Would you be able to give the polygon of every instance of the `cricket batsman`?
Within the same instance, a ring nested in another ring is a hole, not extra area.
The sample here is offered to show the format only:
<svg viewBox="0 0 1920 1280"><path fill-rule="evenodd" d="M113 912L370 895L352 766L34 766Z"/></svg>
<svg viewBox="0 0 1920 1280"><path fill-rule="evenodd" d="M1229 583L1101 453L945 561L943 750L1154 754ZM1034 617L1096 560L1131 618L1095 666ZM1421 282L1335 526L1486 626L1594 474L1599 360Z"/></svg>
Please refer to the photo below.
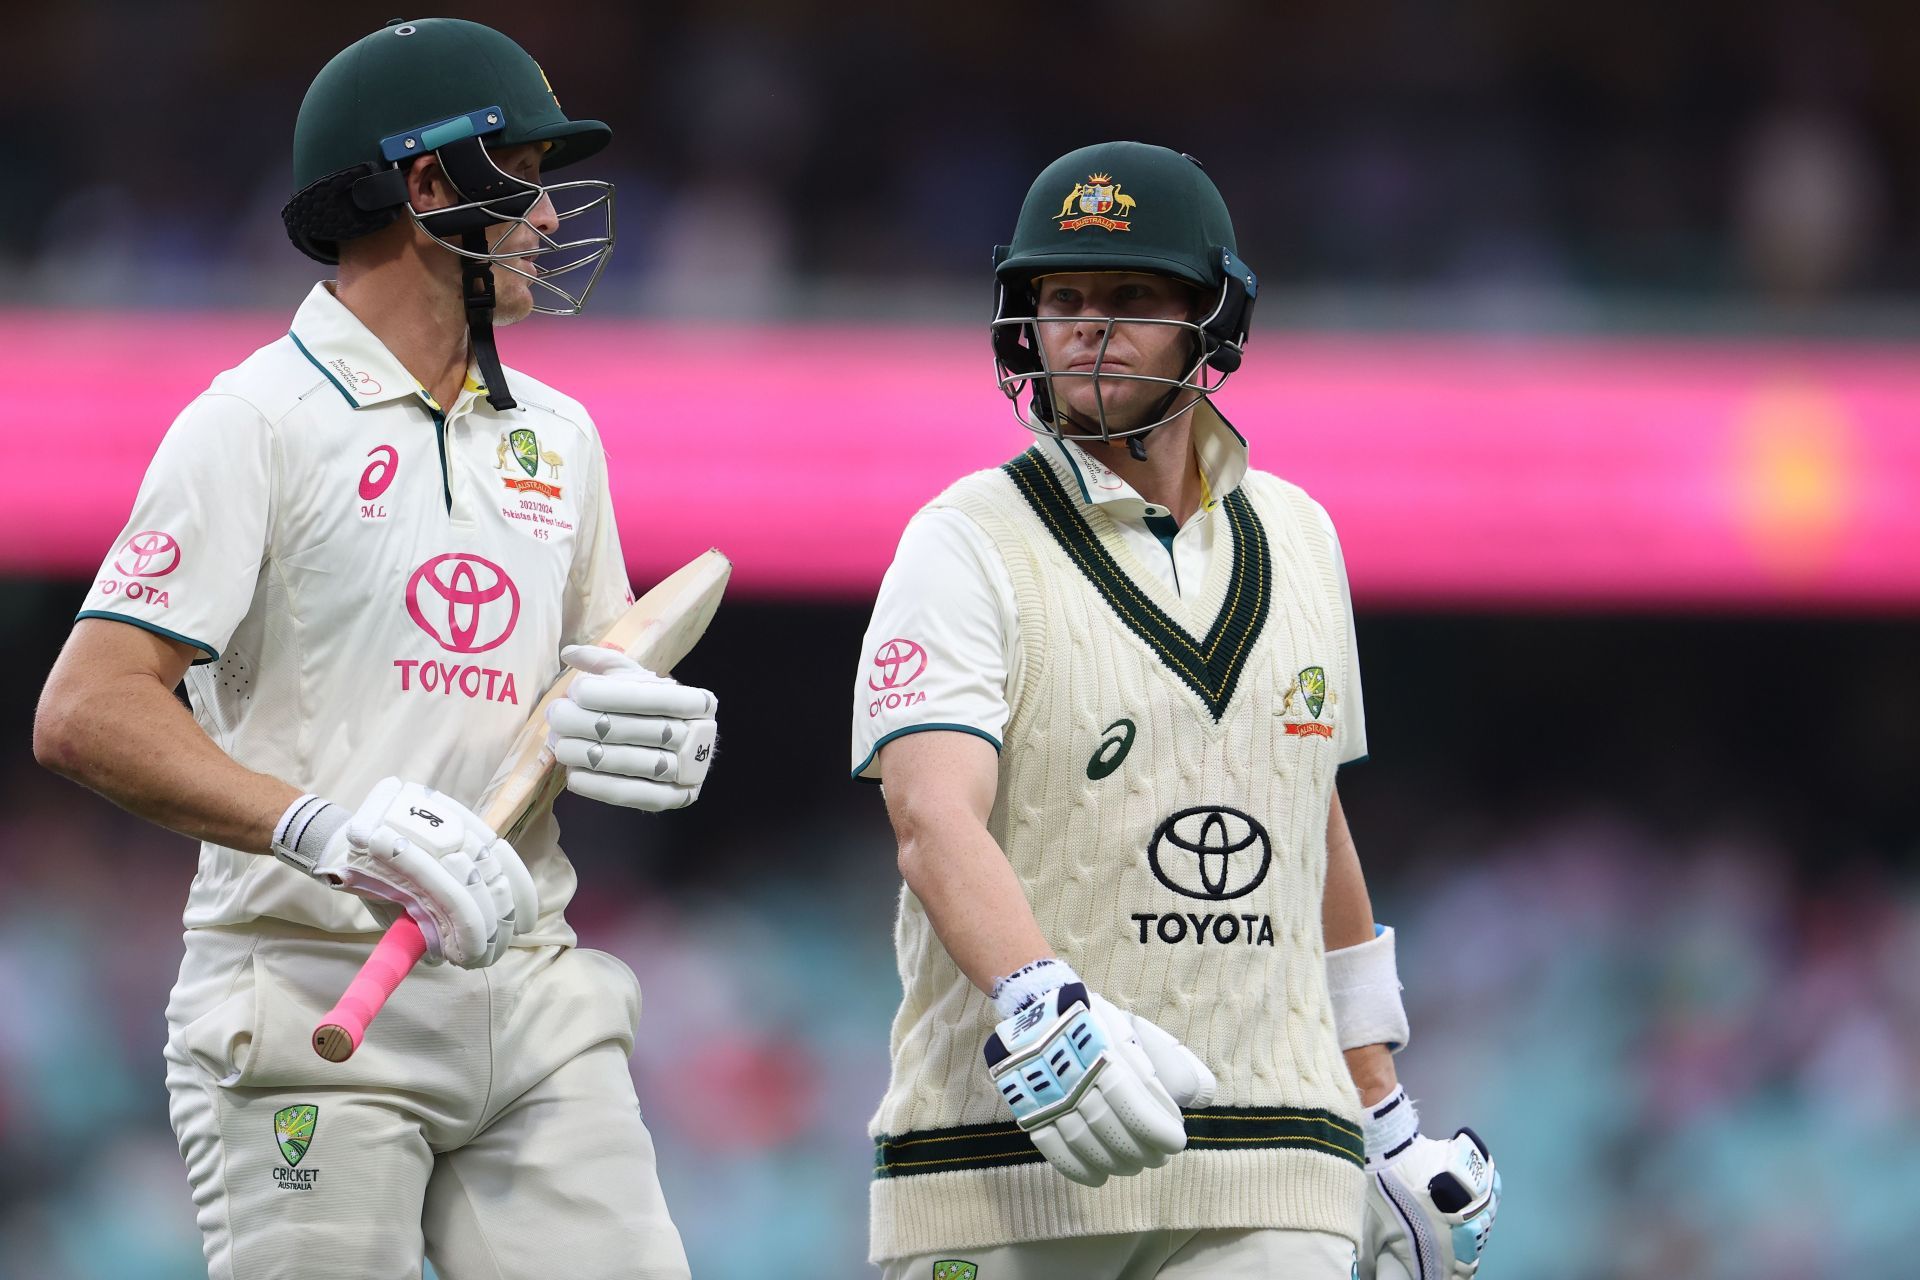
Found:
<svg viewBox="0 0 1920 1280"><path fill-rule="evenodd" d="M548 179L609 143L605 125L566 116L536 61L504 34L461 20L397 22L351 45L320 70L294 127L294 195L283 216L294 245L338 274L313 288L282 336L215 378L170 427L45 687L34 728L37 758L142 817L203 842L185 910L185 952L167 1010L167 1089L212 1277L418 1278L424 1254L444 1280L688 1276L627 1069L641 1001L632 972L612 956L578 948L564 914L576 884L549 811L510 847L470 811L543 690L567 664L585 673L549 712L556 752L576 792L645 811L681 808L700 794L716 701L591 644L630 603L600 435L582 405L498 360L493 330L536 311L577 312L613 244L609 185ZM318 1058L307 1036L401 912L423 930L430 961L401 984L359 1054L339 1065Z"/></svg>
<svg viewBox="0 0 1920 1280"><path fill-rule="evenodd" d="M1249 466L1248 446L1210 399L1242 359L1258 280L1239 255L1226 204L1196 160L1164 148L1119 141L1070 152L1041 173L1023 204L1010 246L996 250L998 305L991 333L1001 386L1038 442L1003 467L962 478L909 521L876 602L853 698L854 776L882 783L905 882L895 932L904 997L893 1025L891 1083L875 1117L870 1253L890 1280L1224 1280L1472 1277L1501 1186L1485 1146L1468 1130L1446 1140L1424 1137L1391 1055L1409 1041L1390 929L1378 927L1336 787L1336 769L1367 754L1360 676L1343 555L1327 512L1296 486Z"/></svg>

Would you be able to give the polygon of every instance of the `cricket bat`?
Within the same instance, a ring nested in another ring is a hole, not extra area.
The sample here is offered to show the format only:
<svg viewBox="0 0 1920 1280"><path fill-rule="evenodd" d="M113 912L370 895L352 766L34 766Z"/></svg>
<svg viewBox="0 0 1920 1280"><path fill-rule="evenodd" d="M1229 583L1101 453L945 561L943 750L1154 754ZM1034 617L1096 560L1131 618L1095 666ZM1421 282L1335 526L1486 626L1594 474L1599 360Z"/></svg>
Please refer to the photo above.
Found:
<svg viewBox="0 0 1920 1280"><path fill-rule="evenodd" d="M646 592L596 643L617 649L656 674L667 675L701 638L717 609L731 573L731 562L718 550L711 548ZM547 742L547 706L565 695L577 673L569 668L544 692L474 809L485 824L513 845L532 821L545 811L564 787L565 769L557 764ZM425 940L414 920L404 915L389 928L335 1007L325 1015L313 1033L313 1048L323 1059L344 1063L362 1044L368 1027L393 992L425 953Z"/></svg>

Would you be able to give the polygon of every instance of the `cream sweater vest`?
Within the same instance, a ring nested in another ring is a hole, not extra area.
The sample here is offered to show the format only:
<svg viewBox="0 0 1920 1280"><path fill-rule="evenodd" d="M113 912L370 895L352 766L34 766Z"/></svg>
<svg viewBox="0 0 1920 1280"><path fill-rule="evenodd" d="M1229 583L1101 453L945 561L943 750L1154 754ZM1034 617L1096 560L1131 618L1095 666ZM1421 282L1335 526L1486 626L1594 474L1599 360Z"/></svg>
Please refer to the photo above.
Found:
<svg viewBox="0 0 1920 1280"><path fill-rule="evenodd" d="M1068 1236L1207 1228L1299 1228L1359 1238L1364 1193L1358 1103L1337 1046L1325 983L1320 913L1341 693L1352 684L1347 621L1331 542L1302 490L1256 471L1216 511L1228 525L1202 590L1183 602L1131 559L1108 518L1037 448L999 469L964 478L930 505L957 508L981 525L1004 557L1020 614L1021 654L1010 679L1008 727L989 827L1020 877L1044 935L1095 991L1167 1028L1207 1062L1221 1082L1215 1104L1188 1114L1189 1148L1160 1169L1086 1189L1058 1175L1010 1120L984 1069L980 1048L994 1027L993 1008L954 966L912 893L903 892L895 936L905 996L892 1030L892 1082L870 1129L877 1142L871 1245L875 1259Z"/></svg>

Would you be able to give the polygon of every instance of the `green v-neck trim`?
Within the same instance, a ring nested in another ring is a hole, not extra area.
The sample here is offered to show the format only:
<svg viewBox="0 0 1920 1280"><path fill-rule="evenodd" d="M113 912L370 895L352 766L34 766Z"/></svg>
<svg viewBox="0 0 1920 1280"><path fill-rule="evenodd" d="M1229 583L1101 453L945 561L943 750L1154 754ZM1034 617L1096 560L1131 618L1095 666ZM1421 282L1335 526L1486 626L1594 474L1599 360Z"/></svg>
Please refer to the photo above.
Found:
<svg viewBox="0 0 1920 1280"><path fill-rule="evenodd" d="M1236 489L1219 503L1232 531L1232 563L1225 599L1205 637L1197 642L1167 613L1142 593L1096 536L1054 471L1036 451L1031 449L1002 466L1045 526L1119 619L1148 645L1155 655L1198 696L1216 721L1224 715L1268 616L1273 594L1273 563L1262 523L1242 490Z"/></svg>

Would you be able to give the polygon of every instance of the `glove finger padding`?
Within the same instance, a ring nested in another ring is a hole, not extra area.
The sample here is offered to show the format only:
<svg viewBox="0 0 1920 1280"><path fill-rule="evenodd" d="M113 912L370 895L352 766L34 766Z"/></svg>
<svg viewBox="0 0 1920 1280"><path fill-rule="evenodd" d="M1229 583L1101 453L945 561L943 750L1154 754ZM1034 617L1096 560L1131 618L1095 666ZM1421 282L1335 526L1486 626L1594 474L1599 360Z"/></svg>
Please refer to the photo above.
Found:
<svg viewBox="0 0 1920 1280"><path fill-rule="evenodd" d="M566 779L567 790L599 802L651 812L659 812L688 807L699 797L700 787L680 787L650 780L569 768Z"/></svg>
<svg viewBox="0 0 1920 1280"><path fill-rule="evenodd" d="M1052 1166L1071 1181L1089 1187L1100 1187L1108 1180L1109 1172L1091 1166L1077 1154L1069 1144L1057 1125L1045 1125L1028 1133L1035 1146Z"/></svg>
<svg viewBox="0 0 1920 1280"><path fill-rule="evenodd" d="M697 786L703 783L710 768L717 728L713 720L675 722L681 726L681 745L677 751L647 746L617 744L571 736L552 736L549 741L556 760L570 769L654 780L681 786Z"/></svg>
<svg viewBox="0 0 1920 1280"><path fill-rule="evenodd" d="M550 704L547 711L547 720L557 737L582 739L601 743L651 747L675 753L686 740L689 721L670 717L634 715L592 710L568 698L561 698Z"/></svg>
<svg viewBox="0 0 1920 1280"><path fill-rule="evenodd" d="M1112 1172L1123 1175L1134 1173L1147 1166L1152 1159L1149 1150L1129 1128L1126 1116L1138 1112L1137 1099L1126 1098L1128 1084L1138 1085L1119 1072L1108 1072L1096 1081L1083 1098L1077 1114L1098 1147L1097 1155Z"/></svg>
<svg viewBox="0 0 1920 1280"><path fill-rule="evenodd" d="M609 745L574 737L562 737L553 740L552 745L556 761L572 769L673 783L679 763L674 753L646 746Z"/></svg>
<svg viewBox="0 0 1920 1280"><path fill-rule="evenodd" d="M1203 1061L1190 1049L1155 1023L1139 1015L1122 1013L1096 995L1096 1003L1114 1011L1115 1015L1129 1020L1138 1043L1152 1067L1152 1073L1178 1108L1204 1108L1212 1103L1217 1093L1217 1079Z"/></svg>
<svg viewBox="0 0 1920 1280"><path fill-rule="evenodd" d="M580 674L571 683L566 696L577 705L592 711L630 715L667 717L688 720L711 718L717 710L717 699L709 691L652 675L631 663L631 671L612 674Z"/></svg>
<svg viewBox="0 0 1920 1280"><path fill-rule="evenodd" d="M490 964L498 960L510 945L515 932L514 901L502 864L493 857L491 849L492 839L483 842L475 841L469 847L469 856L475 868L476 880L491 900L495 912L494 931L489 940Z"/></svg>
<svg viewBox="0 0 1920 1280"><path fill-rule="evenodd" d="M505 840L495 838L484 848L484 856L500 868L511 905L513 935L525 935L534 929L540 913L538 893L530 873L517 853Z"/></svg>

